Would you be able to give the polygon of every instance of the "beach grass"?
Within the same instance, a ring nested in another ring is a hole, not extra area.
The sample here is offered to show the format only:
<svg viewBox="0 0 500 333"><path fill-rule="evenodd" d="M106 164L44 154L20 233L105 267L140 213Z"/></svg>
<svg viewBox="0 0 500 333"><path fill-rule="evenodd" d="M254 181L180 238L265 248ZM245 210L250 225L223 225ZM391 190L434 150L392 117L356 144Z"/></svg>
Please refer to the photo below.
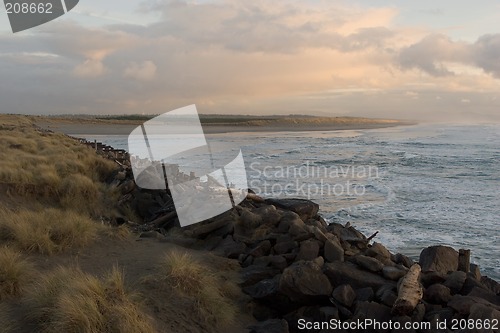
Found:
<svg viewBox="0 0 500 333"><path fill-rule="evenodd" d="M134 300L134 295L128 292L125 285L123 272L115 267L101 279L83 272L77 268L61 267L40 278L28 291L25 300L30 311L30 319L36 322L42 332L57 332L80 333L107 332L140 333L150 333L157 332L151 320L141 309L138 302Z"/></svg>
<svg viewBox="0 0 500 333"><path fill-rule="evenodd" d="M0 300L14 296L19 296L22 292L26 285L33 276L35 271L32 263L25 258L20 252L8 247L4 246L0 248Z"/></svg>
<svg viewBox="0 0 500 333"><path fill-rule="evenodd" d="M4 209L0 210L0 242L17 248L25 252L30 253L52 254L61 252L70 248L80 248L88 244L97 238L98 234L104 227L86 216L73 211L66 211L53 208L38 211L25 209L18 211Z"/></svg>
<svg viewBox="0 0 500 333"><path fill-rule="evenodd" d="M154 284L165 290L173 293L172 297L176 296L191 302L191 311L198 322L209 328L216 330L229 325L233 323L239 312L238 306L233 300L232 292L239 289L234 282L225 280L216 272L204 265L193 256L185 252L174 250L165 254L159 264L155 274L144 278L146 282L154 281Z"/></svg>

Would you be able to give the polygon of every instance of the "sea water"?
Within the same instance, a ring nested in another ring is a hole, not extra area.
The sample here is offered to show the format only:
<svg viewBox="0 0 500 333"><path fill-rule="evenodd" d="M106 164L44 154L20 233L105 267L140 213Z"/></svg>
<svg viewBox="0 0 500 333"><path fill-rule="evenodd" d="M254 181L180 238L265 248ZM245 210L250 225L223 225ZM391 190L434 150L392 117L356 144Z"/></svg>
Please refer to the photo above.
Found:
<svg viewBox="0 0 500 333"><path fill-rule="evenodd" d="M247 177L250 188L263 196L308 198L320 204L322 214L328 221L344 224L348 222L367 235L380 231L375 239L393 251L400 252L418 260L419 253L425 247L438 244L472 250L472 261L480 265L482 273L500 281L500 125L464 125L420 124L420 125L371 130L316 132L236 133L209 135L208 140L211 145L228 148L214 150L214 154L230 158L241 149L245 160ZM84 136L88 139L102 141L115 147L127 149L127 136ZM181 158L179 162L189 169L189 163Z"/></svg>

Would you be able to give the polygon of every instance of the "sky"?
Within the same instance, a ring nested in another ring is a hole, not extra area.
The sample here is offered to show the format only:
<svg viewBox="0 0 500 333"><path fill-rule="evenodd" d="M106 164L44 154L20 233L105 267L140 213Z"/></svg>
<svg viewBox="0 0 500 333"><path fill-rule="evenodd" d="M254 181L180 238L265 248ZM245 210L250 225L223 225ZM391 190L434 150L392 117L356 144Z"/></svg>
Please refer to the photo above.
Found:
<svg viewBox="0 0 500 333"><path fill-rule="evenodd" d="M208 0L189 1L181 0L82 0L72 11L54 21L13 35L4 8L0 6L0 113L53 114L156 114L195 103L200 113L241 114L302 114L328 116L358 116L437 121L500 122L500 5L497 1L483 0L480 4L469 1L403 1L359 0L355 1L283 0L266 1Z"/></svg>

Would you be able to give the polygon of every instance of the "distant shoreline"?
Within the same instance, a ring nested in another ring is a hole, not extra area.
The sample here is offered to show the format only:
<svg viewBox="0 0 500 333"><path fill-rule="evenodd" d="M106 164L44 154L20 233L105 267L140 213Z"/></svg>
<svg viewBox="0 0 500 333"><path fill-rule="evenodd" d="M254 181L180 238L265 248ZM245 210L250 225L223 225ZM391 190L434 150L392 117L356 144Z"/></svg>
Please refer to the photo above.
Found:
<svg viewBox="0 0 500 333"><path fill-rule="evenodd" d="M297 132L320 131L359 130L386 128L400 126L416 125L412 122L393 120L385 120L361 118L301 118L297 119L278 119L266 121L251 121L239 123L201 123L206 134L240 133L249 132ZM57 132L73 135L128 135L142 122L132 121L128 121L84 119L54 118L44 117L36 117L33 119L39 127Z"/></svg>

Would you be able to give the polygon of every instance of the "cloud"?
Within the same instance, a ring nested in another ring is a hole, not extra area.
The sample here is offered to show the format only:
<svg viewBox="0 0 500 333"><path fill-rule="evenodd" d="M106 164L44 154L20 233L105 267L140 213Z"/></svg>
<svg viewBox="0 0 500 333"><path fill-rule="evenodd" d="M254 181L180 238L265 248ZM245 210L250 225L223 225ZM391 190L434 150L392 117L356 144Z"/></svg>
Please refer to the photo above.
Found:
<svg viewBox="0 0 500 333"><path fill-rule="evenodd" d="M101 61L96 59L89 59L75 67L74 71L72 72L77 76L83 78L91 78L100 76L104 74L106 70L106 69Z"/></svg>
<svg viewBox="0 0 500 333"><path fill-rule="evenodd" d="M132 62L125 70L124 73L124 77L128 78L132 78L141 81L148 81L153 80L155 76L157 71L157 67L154 62L150 61L145 61L141 63Z"/></svg>
<svg viewBox="0 0 500 333"><path fill-rule="evenodd" d="M495 77L500 79L500 34L485 35L478 38L475 43L468 43L460 41L454 41L450 38L441 34L434 34L425 37L417 43L402 49L399 54L399 63L402 68L406 69L410 69L414 68L419 69L433 76L449 76L457 74L449 68L451 63L457 63L468 66L474 66Z"/></svg>
<svg viewBox="0 0 500 333"><path fill-rule="evenodd" d="M484 35L474 43L456 41L445 35L394 24L398 11L393 8L364 7L343 2L237 1L190 1L150 1L143 4L140 10L159 14L157 22L144 26L123 23L97 27L87 27L74 21L60 20L40 27L25 35L0 35L0 76L9 78L9 82L0 83L0 98L3 112L52 113L131 113L144 112L157 113L193 103L202 104L201 112L224 113L302 113L315 112L325 114L339 112L369 116L406 116L416 118L415 114L431 116L445 106L445 101L455 101L454 108L465 107L460 101L465 96L483 107L478 101L492 101L500 90L499 35ZM492 114L493 107L485 107L483 112Z"/></svg>
<svg viewBox="0 0 500 333"><path fill-rule="evenodd" d="M477 66L481 68L487 73L494 75L495 77L500 78L500 34L495 34L491 35L486 35L479 38L472 48L474 62Z"/></svg>
<svg viewBox="0 0 500 333"><path fill-rule="evenodd" d="M404 48L400 51L399 58L400 65L404 68L417 68L434 76L448 76L454 74L452 71L448 70L445 64L447 62L465 62L469 61L470 55L470 47L466 43L460 42L454 42L447 36L440 34L433 34L426 37L419 42L410 46Z"/></svg>

